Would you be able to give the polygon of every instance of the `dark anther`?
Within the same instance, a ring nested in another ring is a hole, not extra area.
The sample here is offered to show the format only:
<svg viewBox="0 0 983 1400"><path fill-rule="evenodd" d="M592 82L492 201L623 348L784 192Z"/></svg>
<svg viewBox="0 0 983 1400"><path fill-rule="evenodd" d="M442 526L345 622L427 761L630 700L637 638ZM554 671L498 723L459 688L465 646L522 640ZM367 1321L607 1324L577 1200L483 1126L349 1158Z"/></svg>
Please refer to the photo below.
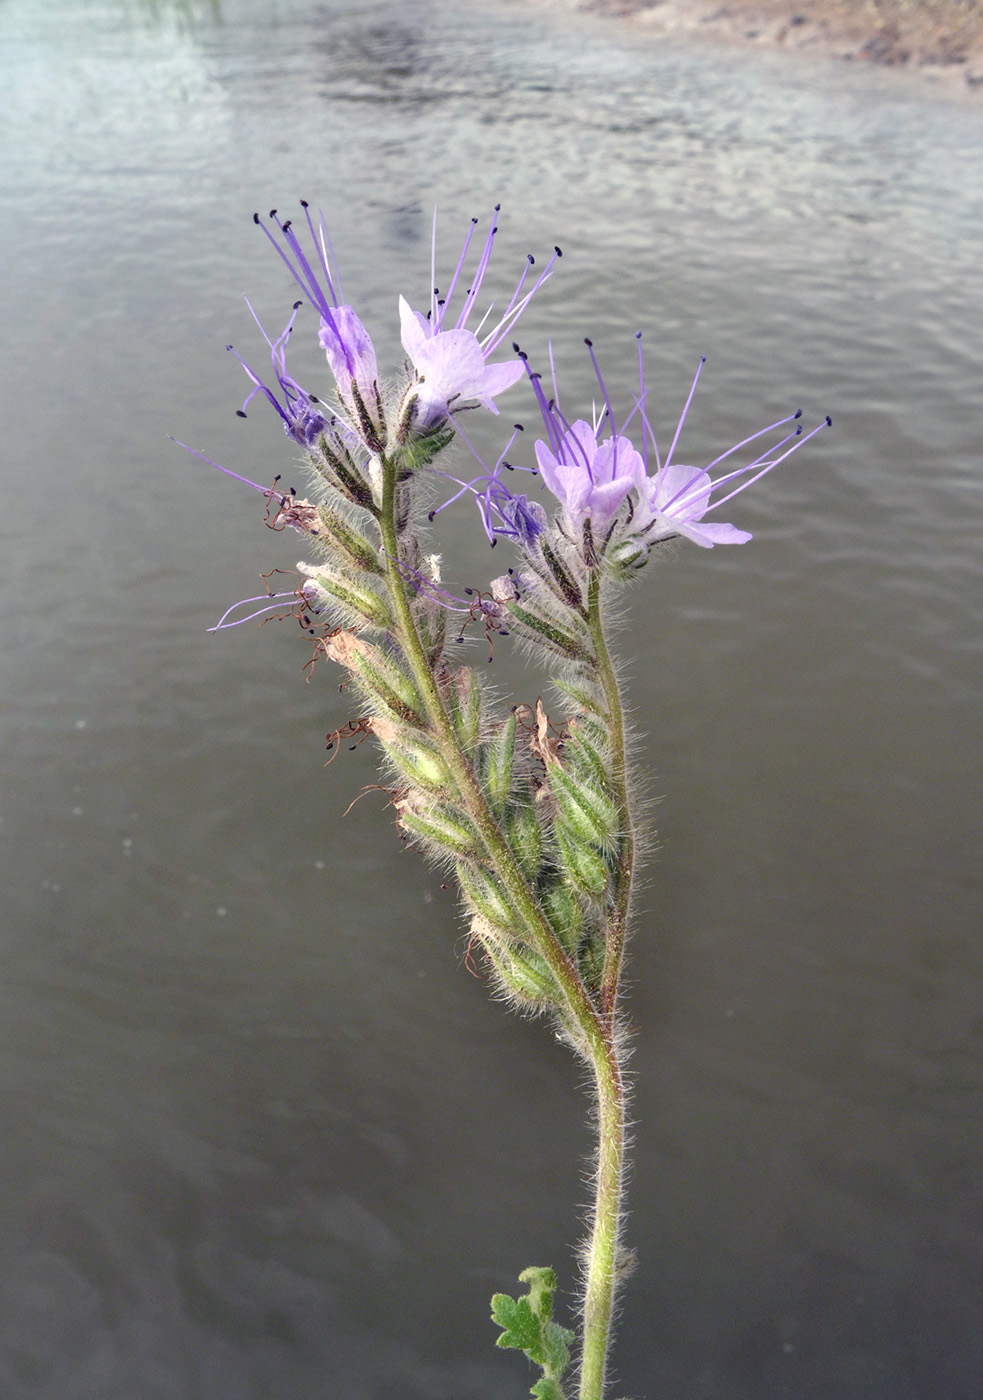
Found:
<svg viewBox="0 0 983 1400"><path fill-rule="evenodd" d="M310 206L307 200L302 199L300 200L301 206L306 209Z"/></svg>
<svg viewBox="0 0 983 1400"><path fill-rule="evenodd" d="M592 339L585 337L584 342L588 348L592 348Z"/></svg>
<svg viewBox="0 0 983 1400"><path fill-rule="evenodd" d="M465 596L473 596L474 590L466 587L464 590Z"/></svg>
<svg viewBox="0 0 983 1400"><path fill-rule="evenodd" d="M510 471L514 471L515 469L513 465L507 462L503 462L503 466Z"/></svg>
<svg viewBox="0 0 983 1400"><path fill-rule="evenodd" d="M800 409L793 415L793 419L797 419L801 418L802 414L802 410Z"/></svg>
<svg viewBox="0 0 983 1400"><path fill-rule="evenodd" d="M557 246L555 246L554 250L557 257L562 257L562 250Z"/></svg>
<svg viewBox="0 0 983 1400"><path fill-rule="evenodd" d="M296 311L298 309L304 304L301 300L297 300L293 305L292 309Z"/></svg>
<svg viewBox="0 0 983 1400"><path fill-rule="evenodd" d="M535 257L531 254L527 254L527 260L530 266L535 264Z"/></svg>
<svg viewBox="0 0 983 1400"><path fill-rule="evenodd" d="M241 409L236 411L236 415L244 419L247 418L247 414Z"/></svg>
<svg viewBox="0 0 983 1400"><path fill-rule="evenodd" d="M282 224L282 230L285 234L291 227L292 225L292 220L288 220Z"/></svg>
<svg viewBox="0 0 983 1400"><path fill-rule="evenodd" d="M492 548L494 548L497 544L498 541L497 538L491 541L490 546Z"/></svg>
<svg viewBox="0 0 983 1400"><path fill-rule="evenodd" d="M707 356L703 355L700 361L701 365L706 363L706 357Z"/></svg>
<svg viewBox="0 0 983 1400"><path fill-rule="evenodd" d="M803 430L801 426L799 426L796 430L794 436L800 436Z"/></svg>
<svg viewBox="0 0 983 1400"><path fill-rule="evenodd" d="M473 226L477 226L478 222L479 224L479 220L477 217L473 217L471 221Z"/></svg>
<svg viewBox="0 0 983 1400"><path fill-rule="evenodd" d="M309 395L310 403L318 403L321 401L317 397L313 395Z"/></svg>
<svg viewBox="0 0 983 1400"><path fill-rule="evenodd" d="M276 217L277 211L275 208L270 210L269 215L271 219Z"/></svg>
<svg viewBox="0 0 983 1400"><path fill-rule="evenodd" d="M642 332L640 330L636 332L636 338L637 340L641 340L642 336Z"/></svg>
<svg viewBox="0 0 983 1400"><path fill-rule="evenodd" d="M495 205L494 210L496 214L500 212L501 208L501 204L499 203Z"/></svg>
<svg viewBox="0 0 983 1400"><path fill-rule="evenodd" d="M260 224L260 218L258 212L254 212L253 219L255 224Z"/></svg>
<svg viewBox="0 0 983 1400"><path fill-rule="evenodd" d="M825 421L827 426L832 426L832 421L831 417L827 414Z"/></svg>
<svg viewBox="0 0 983 1400"><path fill-rule="evenodd" d="M432 524L435 518L436 510L431 510L428 514L428 519Z"/></svg>
<svg viewBox="0 0 983 1400"><path fill-rule="evenodd" d="M517 423L513 425L516 431L524 431L524 428L522 424Z"/></svg>

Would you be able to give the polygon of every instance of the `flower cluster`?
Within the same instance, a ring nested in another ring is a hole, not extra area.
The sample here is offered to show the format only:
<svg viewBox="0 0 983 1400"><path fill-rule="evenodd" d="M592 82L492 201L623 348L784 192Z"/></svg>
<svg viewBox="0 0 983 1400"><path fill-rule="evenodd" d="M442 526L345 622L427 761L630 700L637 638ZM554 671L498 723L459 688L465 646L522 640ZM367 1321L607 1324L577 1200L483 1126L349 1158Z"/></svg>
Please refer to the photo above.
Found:
<svg viewBox="0 0 983 1400"><path fill-rule="evenodd" d="M264 397L311 469L315 500L219 468L264 496L266 525L303 533L315 560L298 563L291 585L268 589L226 611L213 630L290 616L314 642L308 669L323 658L341 667L359 711L327 736L327 747L372 735L381 748L401 835L454 874L475 948L498 992L519 1009L546 1015L593 1071L599 1139L594 1215L584 1263L580 1396L603 1400L606 1357L618 1279L625 1136L624 1039L619 997L635 865L634 807L624 707L605 633L607 597L667 540L681 536L704 548L747 542L750 533L711 515L785 460L830 421L804 433L796 412L743 439L702 468L679 461L678 450L703 360L664 454L651 421L639 335L637 395L619 423L590 341L586 342L601 396L589 417L565 412L554 376L550 396L516 344L502 351L517 322L555 268L558 248L537 275L530 256L503 311L477 308L497 235L494 216L483 240L473 221L444 294L437 289L434 251L429 305L424 313L400 296L398 310L405 364L393 383L381 378L372 338L343 293L326 231L304 203L299 229L273 212L258 223L302 292L279 336L264 336L273 372L265 379L237 354L251 386L239 412ZM502 1346L521 1348L544 1371L534 1394L561 1400L572 1334L552 1320L553 1271L537 1268L521 1274L530 1294L492 1300ZM442 582L439 556L426 551L427 521L464 495L474 498L489 542L510 541L519 558L485 589L453 593ZM497 399L527 377L543 424L524 461L510 461L523 430L517 425L493 466L470 478L438 467L470 407L498 413ZM515 636L531 645L567 710L555 724L541 702L507 706L490 694L476 668L459 662L469 629L482 633L492 660L495 638ZM306 390L287 369L287 353L304 300L312 306L334 391L325 399ZM436 481L454 483L456 493L428 511Z"/></svg>

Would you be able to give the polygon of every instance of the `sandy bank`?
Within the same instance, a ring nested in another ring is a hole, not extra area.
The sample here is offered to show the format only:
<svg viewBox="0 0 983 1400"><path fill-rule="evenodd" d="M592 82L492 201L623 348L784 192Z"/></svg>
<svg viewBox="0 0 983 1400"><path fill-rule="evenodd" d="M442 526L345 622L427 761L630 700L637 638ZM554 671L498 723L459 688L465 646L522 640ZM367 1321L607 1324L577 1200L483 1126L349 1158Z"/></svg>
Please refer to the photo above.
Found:
<svg viewBox="0 0 983 1400"><path fill-rule="evenodd" d="M983 97L983 0L577 0L580 9L619 16L656 31L697 34L732 43L805 50L859 64L869 64L916 70L937 81Z"/></svg>

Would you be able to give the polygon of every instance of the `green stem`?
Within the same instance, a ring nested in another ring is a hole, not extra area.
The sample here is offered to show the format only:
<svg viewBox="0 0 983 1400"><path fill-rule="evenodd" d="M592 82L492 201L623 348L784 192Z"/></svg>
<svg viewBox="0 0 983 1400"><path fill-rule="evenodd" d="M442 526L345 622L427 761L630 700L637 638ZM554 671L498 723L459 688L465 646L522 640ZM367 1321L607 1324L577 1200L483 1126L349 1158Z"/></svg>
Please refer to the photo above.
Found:
<svg viewBox="0 0 983 1400"><path fill-rule="evenodd" d="M609 738L612 760L612 786L621 817L621 831L618 862L615 878L614 899L605 940L605 955L600 994L601 1012L612 1027L616 1013L629 913L635 855L635 841L628 793L627 748L624 712L617 678L603 630L599 571L594 570L590 578L587 616L609 719Z"/></svg>
<svg viewBox="0 0 983 1400"><path fill-rule="evenodd" d="M402 648L424 701L428 718L462 800L480 834L489 857L522 920L530 940L545 959L564 995L569 1019L578 1028L593 1069L597 1093L599 1137L595 1202L587 1258L579 1400L602 1400L613 1314L624 1169L624 1092L614 1014L631 876L633 849L626 790L624 723L615 674L602 632L597 575L592 576L588 620L597 650L601 682L610 712L616 793L623 815L623 833L616 887L614 918L618 948L610 967L605 961L605 985L610 972L612 991L601 1009L596 1007L573 961L562 948L528 884L488 804L467 755L463 752L418 632L404 575L398 566L399 544L396 517L397 458L384 458L383 502L377 516L385 555L386 577Z"/></svg>
<svg viewBox="0 0 983 1400"><path fill-rule="evenodd" d="M426 655L413 615L405 579L398 565L399 547L395 513L397 459L389 458L383 460L384 478L382 506L378 517L384 551L387 582L397 621L400 642L423 698L428 717L463 802L479 832L497 872L522 919L531 941L546 961L564 994L572 1019L579 1028L594 1059L606 1052L605 1029L572 960L561 946L533 894L485 798L469 759L463 752Z"/></svg>
<svg viewBox="0 0 983 1400"><path fill-rule="evenodd" d="M616 1285L618 1246L622 1205L625 1153L625 1124L624 1093L616 1046L609 1040L609 1052L604 1060L596 1059L594 1063L598 1101L597 1116L599 1137L594 1210L587 1254L582 1351L579 1400L603 1400L607 1356L611 1335Z"/></svg>
<svg viewBox="0 0 983 1400"><path fill-rule="evenodd" d="M621 816L621 836L612 907L605 936L605 958L600 991L600 1009L604 1020L609 1059L594 1062L598 1107L598 1154L594 1212L587 1256L580 1400L602 1400L616 1289L618 1245L624 1185L625 1151L625 1097L617 1047L617 1005L631 892L635 845L628 795L627 758L624 714L617 678L603 631L599 570L593 570L590 577L586 618L592 639L609 720L613 790Z"/></svg>

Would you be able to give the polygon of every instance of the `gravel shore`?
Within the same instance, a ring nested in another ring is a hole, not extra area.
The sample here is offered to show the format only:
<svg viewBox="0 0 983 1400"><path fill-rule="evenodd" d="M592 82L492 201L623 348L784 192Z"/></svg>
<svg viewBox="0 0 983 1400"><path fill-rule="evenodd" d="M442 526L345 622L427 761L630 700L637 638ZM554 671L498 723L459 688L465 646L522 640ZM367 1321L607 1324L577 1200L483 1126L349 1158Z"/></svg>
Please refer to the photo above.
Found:
<svg viewBox="0 0 983 1400"><path fill-rule="evenodd" d="M580 0L580 9L612 14L661 32L699 33L720 41L816 52L859 64L872 64L920 71L931 78L983 96L983 0Z"/></svg>

